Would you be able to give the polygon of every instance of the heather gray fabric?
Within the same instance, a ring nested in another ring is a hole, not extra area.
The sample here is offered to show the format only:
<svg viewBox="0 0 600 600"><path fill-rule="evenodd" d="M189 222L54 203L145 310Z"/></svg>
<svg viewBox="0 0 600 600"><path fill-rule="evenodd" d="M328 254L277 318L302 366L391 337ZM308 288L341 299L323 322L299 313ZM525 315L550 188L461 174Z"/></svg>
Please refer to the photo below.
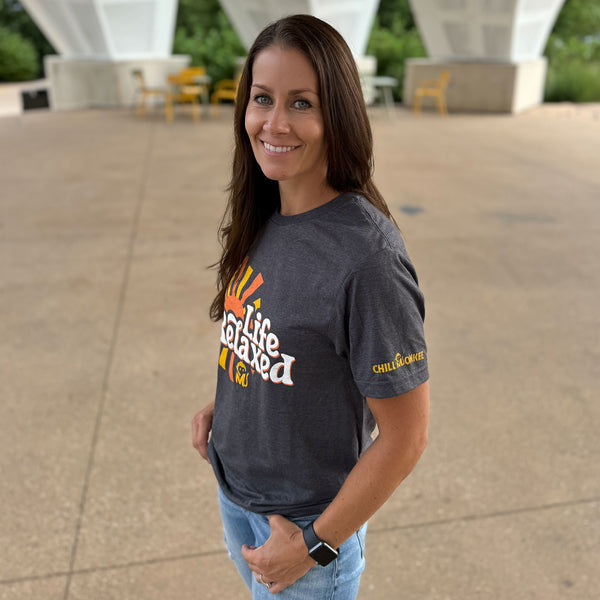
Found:
<svg viewBox="0 0 600 600"><path fill-rule="evenodd" d="M371 439L374 422L364 397L387 398L410 391L428 379L427 359L423 328L424 304L415 273L396 227L361 195L345 194L316 209L292 217L274 214L228 289L222 326L215 413L209 450L211 462L223 492L233 503L260 514L277 513L292 517L318 514L329 504Z"/></svg>

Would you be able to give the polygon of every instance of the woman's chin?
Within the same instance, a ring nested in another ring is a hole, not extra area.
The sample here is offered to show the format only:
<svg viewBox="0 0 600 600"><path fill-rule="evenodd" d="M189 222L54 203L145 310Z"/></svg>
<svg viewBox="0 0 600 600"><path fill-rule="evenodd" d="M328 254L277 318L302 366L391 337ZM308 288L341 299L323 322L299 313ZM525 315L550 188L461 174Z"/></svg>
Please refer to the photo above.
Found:
<svg viewBox="0 0 600 600"><path fill-rule="evenodd" d="M266 178L275 181L280 182L285 180L289 177L287 174L279 170L273 169L261 169Z"/></svg>

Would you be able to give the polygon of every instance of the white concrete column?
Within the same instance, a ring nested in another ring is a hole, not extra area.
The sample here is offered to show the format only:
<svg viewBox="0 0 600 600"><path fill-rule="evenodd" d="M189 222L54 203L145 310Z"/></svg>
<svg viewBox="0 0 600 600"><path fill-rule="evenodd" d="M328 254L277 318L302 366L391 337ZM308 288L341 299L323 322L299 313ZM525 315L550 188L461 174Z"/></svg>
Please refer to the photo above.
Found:
<svg viewBox="0 0 600 600"><path fill-rule="evenodd" d="M428 53L429 59L412 59L407 61L404 85L404 103L412 106L414 92L421 80L430 79L445 70L449 71L451 77L446 97L449 110L508 112L519 112L542 102L547 65L542 53L551 30L564 0L410 0L414 16Z"/></svg>
<svg viewBox="0 0 600 600"><path fill-rule="evenodd" d="M165 87L167 73L189 63L189 57L171 57L178 0L21 0L25 8L58 52L59 56L45 58L45 72L50 85L50 102L52 108L83 108L93 106L130 105L132 93L130 69L142 67L147 80Z"/></svg>

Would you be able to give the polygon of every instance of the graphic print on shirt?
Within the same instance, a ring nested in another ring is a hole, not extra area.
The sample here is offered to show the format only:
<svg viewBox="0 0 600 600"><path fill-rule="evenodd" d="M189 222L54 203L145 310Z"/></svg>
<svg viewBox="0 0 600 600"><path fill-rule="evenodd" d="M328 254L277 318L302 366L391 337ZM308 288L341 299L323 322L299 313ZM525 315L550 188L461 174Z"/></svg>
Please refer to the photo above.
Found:
<svg viewBox="0 0 600 600"><path fill-rule="evenodd" d="M256 298L252 302L251 298L264 283L261 272L253 277L253 270L246 257L240 268L233 277L226 291L220 341L222 345L219 364L228 374L231 381L247 388L249 376L260 376L266 382L293 386L292 369L295 357L279 352L279 338L271 329L271 321L261 313L261 298Z"/></svg>

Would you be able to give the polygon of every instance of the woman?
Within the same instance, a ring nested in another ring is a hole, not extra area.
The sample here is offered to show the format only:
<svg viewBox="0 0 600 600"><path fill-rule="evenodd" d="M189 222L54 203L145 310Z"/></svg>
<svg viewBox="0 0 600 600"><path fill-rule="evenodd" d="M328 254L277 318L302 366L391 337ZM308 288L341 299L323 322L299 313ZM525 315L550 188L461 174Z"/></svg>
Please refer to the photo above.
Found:
<svg viewBox="0 0 600 600"><path fill-rule="evenodd" d="M415 274L388 208L372 180L372 138L355 63L342 37L328 25L313 17L298 14L269 25L254 42L241 77L235 112L235 150L229 202L222 230L223 254L219 263L218 291L210 315L222 323L216 400L198 413L192 421L192 443L213 468L219 484L219 498L227 546L239 572L257 600L279 592L284 599L355 599L363 567L366 523L414 467L426 445L429 397L427 361L423 329L424 304ZM379 434L372 442L375 423Z"/></svg>

